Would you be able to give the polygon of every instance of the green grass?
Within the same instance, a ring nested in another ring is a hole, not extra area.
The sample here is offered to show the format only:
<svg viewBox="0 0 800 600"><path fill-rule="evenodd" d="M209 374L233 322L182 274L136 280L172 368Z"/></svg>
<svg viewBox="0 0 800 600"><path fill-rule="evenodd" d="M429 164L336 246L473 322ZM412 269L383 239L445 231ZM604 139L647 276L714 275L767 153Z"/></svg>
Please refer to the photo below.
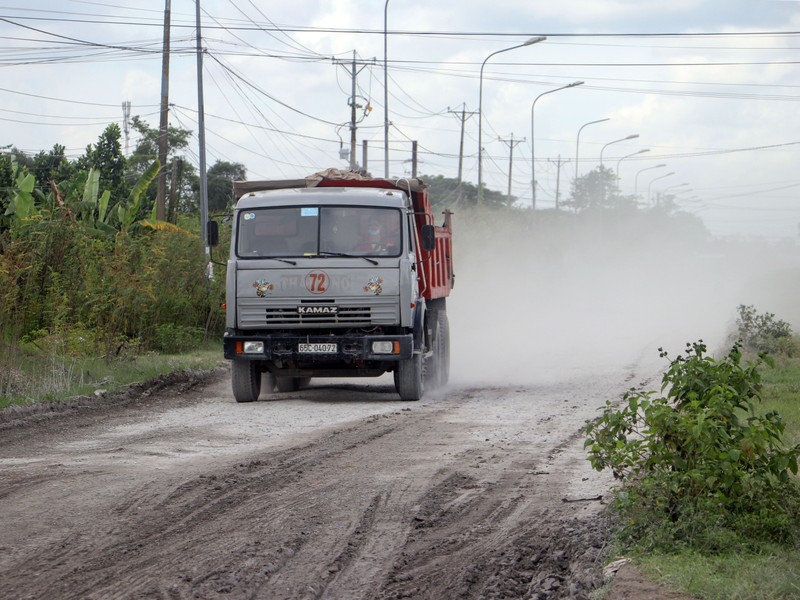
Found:
<svg viewBox="0 0 800 600"><path fill-rule="evenodd" d="M800 555L796 552L788 552L782 548L765 548L763 554L741 554L710 557L691 552L672 555L650 554L636 558L643 572L672 590L678 590L704 600L774 600L800 598Z"/></svg>
<svg viewBox="0 0 800 600"><path fill-rule="evenodd" d="M777 358L775 369L765 369L762 374L764 385L763 394L764 402L762 407L766 410L775 410L781 414L786 425L785 440L788 445L800 443L800 358Z"/></svg>
<svg viewBox="0 0 800 600"><path fill-rule="evenodd" d="M82 395L91 394L100 389L112 392L130 384L145 381L160 375L187 369L208 370L223 364L221 342L207 343L202 348L182 354L164 354L148 353L125 356L108 361L102 358L64 355L44 352L37 348L29 346L0 346L0 409L13 405L22 405L37 402L56 402Z"/></svg>

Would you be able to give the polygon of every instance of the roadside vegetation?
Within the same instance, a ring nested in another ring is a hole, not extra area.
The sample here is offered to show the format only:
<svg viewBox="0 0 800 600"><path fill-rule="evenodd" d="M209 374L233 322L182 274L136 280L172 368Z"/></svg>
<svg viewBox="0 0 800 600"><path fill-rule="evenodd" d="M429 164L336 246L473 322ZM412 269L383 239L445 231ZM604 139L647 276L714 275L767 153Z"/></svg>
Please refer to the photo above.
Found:
<svg viewBox="0 0 800 600"><path fill-rule="evenodd" d="M74 162L66 159L61 146L32 158L16 152L0 155L0 406L43 400L57 400L102 389L110 391L129 383L184 368L207 368L220 362L212 359L211 344L220 339L225 318L220 307L224 293L224 269L208 278L208 259L201 239L193 172L176 157L170 162L171 184L166 220L156 220L155 182L160 166L154 155L156 132L135 118L135 128L141 137L136 149L128 159L121 153L119 128L114 124ZM185 147L189 132L169 131L174 153ZM232 193L214 199L216 209L225 209ZM216 173L225 172L230 179L238 174L217 164ZM222 355L217 341L214 354Z"/></svg>
<svg viewBox="0 0 800 600"><path fill-rule="evenodd" d="M587 424L586 446L592 466L598 470L610 469L619 483L613 504L616 552L634 559L648 575L672 588L702 599L763 599L800 598L800 480L797 473L800 454L800 337L793 336L789 324L768 313L758 314L753 306L738 306L737 328L729 350L720 357L711 356L702 340L688 344L683 355L671 357L662 349L660 355L669 362L659 391L632 389L619 401L608 401L599 418Z"/></svg>

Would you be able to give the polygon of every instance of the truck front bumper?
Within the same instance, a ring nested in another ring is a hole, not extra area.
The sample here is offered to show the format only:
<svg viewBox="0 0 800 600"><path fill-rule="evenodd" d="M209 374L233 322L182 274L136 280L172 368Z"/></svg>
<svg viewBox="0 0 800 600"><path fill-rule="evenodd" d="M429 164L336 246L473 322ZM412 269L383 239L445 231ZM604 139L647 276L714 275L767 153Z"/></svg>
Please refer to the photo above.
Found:
<svg viewBox="0 0 800 600"><path fill-rule="evenodd" d="M252 335L242 335L228 331L223 338L225 359L236 360L285 361L292 361L296 363L353 363L358 361L371 362L397 361L411 358L413 351L413 335L409 334L394 335L324 336L304 336L280 334Z"/></svg>

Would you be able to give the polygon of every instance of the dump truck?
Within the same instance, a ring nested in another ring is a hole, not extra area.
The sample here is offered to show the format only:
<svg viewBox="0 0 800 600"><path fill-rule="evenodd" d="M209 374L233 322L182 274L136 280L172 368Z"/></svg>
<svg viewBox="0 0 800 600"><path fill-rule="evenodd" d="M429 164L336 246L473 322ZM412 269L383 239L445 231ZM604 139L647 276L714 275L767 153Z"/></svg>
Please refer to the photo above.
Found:
<svg viewBox="0 0 800 600"><path fill-rule="evenodd" d="M226 328L224 336L224 356L231 361L232 389L236 402L254 402L264 393L294 391L316 377L376 377L391 372L400 400L418 401L426 390L446 385L450 370L450 340L446 301L454 285L452 245L452 213L444 210L442 225L435 222L426 185L420 179L382 179L331 169L309 177L295 180L234 182L235 203L226 280Z"/></svg>

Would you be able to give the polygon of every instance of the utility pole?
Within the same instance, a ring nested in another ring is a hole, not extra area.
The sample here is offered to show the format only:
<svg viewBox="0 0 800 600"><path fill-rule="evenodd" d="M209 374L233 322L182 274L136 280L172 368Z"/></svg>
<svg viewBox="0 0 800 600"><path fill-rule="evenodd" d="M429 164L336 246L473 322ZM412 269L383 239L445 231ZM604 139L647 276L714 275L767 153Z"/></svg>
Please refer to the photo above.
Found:
<svg viewBox="0 0 800 600"><path fill-rule="evenodd" d="M465 122L470 116L478 114L476 111L467 112L465 109L465 102L462 105L462 111L459 113L448 108L448 112L458 116L461 122L459 151L458 174L457 178L459 185L462 181L463 163L464 136L465 126Z"/></svg>
<svg viewBox="0 0 800 600"><path fill-rule="evenodd" d="M417 178L418 154L418 143L415 139L412 143L412 178Z"/></svg>
<svg viewBox="0 0 800 600"><path fill-rule="evenodd" d="M358 74L362 70L367 66L375 63L375 59L368 61L356 61L356 52L354 49L351 64L351 70L347 70L351 77L351 97L349 103L351 108L350 129L350 170L357 170L356 153L356 126L357 122L356 113L357 109L362 107L356 103L356 78ZM333 63L345 66L346 62L341 60L333 59ZM357 69L358 64L362 66Z"/></svg>
<svg viewBox="0 0 800 600"><path fill-rule="evenodd" d="M507 202L510 207L511 204L512 178L513 154L513 150L516 145L525 142L525 138L515 140L512 132L509 140L499 138L500 141L509 145L510 152L509 159L508 182Z"/></svg>
<svg viewBox="0 0 800 600"><path fill-rule="evenodd" d="M200 187L199 194L201 219L200 226L201 235L206 254L210 259L210 246L208 238L208 222L209 218L208 201L208 192L206 158L205 124L204 111L203 61L201 27L201 17L200 0L196 0L196 59L197 81L198 111L199 172L200 178ZM183 166L182 160L180 164L182 170ZM213 266L209 260L209 265Z"/></svg>
<svg viewBox="0 0 800 600"><path fill-rule="evenodd" d="M549 161L557 165L557 180L555 198L555 210L559 210L560 186L560 174L561 166L570 162L569 160L562 160L560 154L556 161L551 160Z"/></svg>
<svg viewBox="0 0 800 600"><path fill-rule="evenodd" d="M131 101L123 101L122 105L123 115L123 129L125 140L125 156L127 157L129 153L129 125L131 109Z"/></svg>
<svg viewBox="0 0 800 600"><path fill-rule="evenodd" d="M364 139L362 142L362 166L365 172L368 170L368 140Z"/></svg>
<svg viewBox="0 0 800 600"><path fill-rule="evenodd" d="M158 145L158 158L160 165L157 180L156 213L156 218L163 221L165 217L166 167L168 150L168 117L169 95L169 69L171 0L165 0L164 25L162 57L162 72L160 118Z"/></svg>
<svg viewBox="0 0 800 600"><path fill-rule="evenodd" d="M178 182L183 170L183 160L179 157L177 158L173 158L171 172L171 183L169 193L169 200L166 212L166 221L174 224L177 210L177 200Z"/></svg>

